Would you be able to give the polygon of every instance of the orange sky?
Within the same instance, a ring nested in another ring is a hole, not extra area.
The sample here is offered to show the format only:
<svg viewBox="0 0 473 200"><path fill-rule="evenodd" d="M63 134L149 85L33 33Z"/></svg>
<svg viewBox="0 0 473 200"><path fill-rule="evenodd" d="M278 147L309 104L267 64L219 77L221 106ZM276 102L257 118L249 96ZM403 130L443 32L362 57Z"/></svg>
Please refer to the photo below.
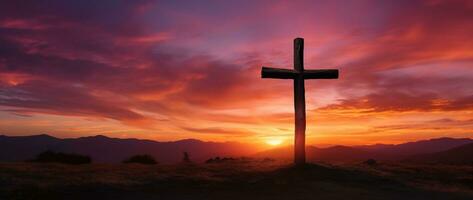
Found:
<svg viewBox="0 0 473 200"><path fill-rule="evenodd" d="M266 142L291 144L293 135L293 97L292 80L260 79L261 66L292 68L292 41L296 36L305 38L305 69L328 68L340 68L340 78L336 80L306 80L307 124L307 141L311 144L353 144L395 143L437 137L473 137L473 25L473 3L467 0L397 1L366 1L211 1L204 3L177 1L135 1L110 3L103 1L52 1L46 4L35 1L25 4L18 2L0 3L0 135L27 135L45 133L59 137L76 137L101 134L113 137L171 140L190 138L215 141Z"/></svg>

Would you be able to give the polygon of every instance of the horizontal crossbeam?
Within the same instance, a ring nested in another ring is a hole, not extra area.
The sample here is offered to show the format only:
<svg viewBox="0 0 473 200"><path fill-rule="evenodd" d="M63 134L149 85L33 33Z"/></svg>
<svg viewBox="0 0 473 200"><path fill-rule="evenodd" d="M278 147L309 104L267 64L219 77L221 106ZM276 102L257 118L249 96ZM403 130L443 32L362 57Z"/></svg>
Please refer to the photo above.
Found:
<svg viewBox="0 0 473 200"><path fill-rule="evenodd" d="M339 71L336 69L317 69L315 70L304 70L303 74L303 78L306 79L337 79L339 74Z"/></svg>
<svg viewBox="0 0 473 200"><path fill-rule="evenodd" d="M294 79L297 75L297 74L294 70L286 69L274 68L266 67L262 67L262 69L261 74L262 78L269 78L288 79Z"/></svg>
<svg viewBox="0 0 473 200"><path fill-rule="evenodd" d="M262 69L261 74L262 78L267 78L288 79L294 79L300 75L301 74L304 79L337 79L338 77L338 70L336 69L325 69L309 70L305 70L301 73L294 70L286 69L274 68L266 67L262 67Z"/></svg>

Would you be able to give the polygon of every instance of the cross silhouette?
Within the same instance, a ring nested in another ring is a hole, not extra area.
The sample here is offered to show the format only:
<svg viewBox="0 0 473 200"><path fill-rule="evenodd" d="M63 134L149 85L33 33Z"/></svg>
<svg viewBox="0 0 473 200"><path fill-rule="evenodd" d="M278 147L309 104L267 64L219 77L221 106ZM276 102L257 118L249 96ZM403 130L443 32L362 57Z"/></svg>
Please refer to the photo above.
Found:
<svg viewBox="0 0 473 200"><path fill-rule="evenodd" d="M294 79L294 97L295 119L295 129L294 152L294 161L296 165L305 164L306 160L305 155L305 136L306 124L305 101L305 94L304 79L337 79L339 74L337 69L326 69L308 70L304 70L303 61L303 49L304 47L303 38L296 38L294 41L294 70L265 67L263 65L261 73L262 78L292 79Z"/></svg>

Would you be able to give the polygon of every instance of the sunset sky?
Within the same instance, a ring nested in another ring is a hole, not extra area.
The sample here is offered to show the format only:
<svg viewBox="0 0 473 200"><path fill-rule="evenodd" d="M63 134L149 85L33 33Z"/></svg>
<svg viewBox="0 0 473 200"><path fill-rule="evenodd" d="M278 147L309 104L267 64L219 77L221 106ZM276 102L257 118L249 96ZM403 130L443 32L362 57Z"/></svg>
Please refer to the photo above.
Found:
<svg viewBox="0 0 473 200"><path fill-rule="evenodd" d="M292 68L293 39L300 36L305 39L305 69L336 68L340 70L340 78L335 80L306 80L307 124L307 140L309 144L340 144L349 145L383 143L396 143L438 137L473 137L473 1L357 0L321 1L106 1L42 1L0 1L0 135L28 135L45 133L62 138L87 136L100 134L120 138L141 138L165 141L193 138L209 141L232 141L277 144L291 144L293 139L293 84L292 80L261 79L261 66Z"/></svg>

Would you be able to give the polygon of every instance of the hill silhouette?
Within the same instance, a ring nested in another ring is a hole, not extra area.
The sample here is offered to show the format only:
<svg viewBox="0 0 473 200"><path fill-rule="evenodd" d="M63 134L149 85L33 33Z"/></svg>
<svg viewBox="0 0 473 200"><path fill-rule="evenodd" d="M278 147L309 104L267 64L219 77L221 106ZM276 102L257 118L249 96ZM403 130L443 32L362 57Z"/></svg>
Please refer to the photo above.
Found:
<svg viewBox="0 0 473 200"><path fill-rule="evenodd" d="M445 164L466 165L473 165L473 143L468 144L453 148L448 150L435 153L424 154L412 156L404 160L405 161L419 163Z"/></svg>
<svg viewBox="0 0 473 200"><path fill-rule="evenodd" d="M424 140L393 145L385 144L381 144L357 146L343 146L339 145L325 148L319 148L311 146L306 147L307 159L311 161L344 162L359 161L370 159L374 159L388 161L393 161L402 160L415 155L435 153L447 150L467 144L473 144L473 140L468 138L436 138L434 139ZM266 157L284 159L292 159L293 154L292 145L268 150L256 154L257 157Z"/></svg>
<svg viewBox="0 0 473 200"><path fill-rule="evenodd" d="M306 146L306 156L309 161L322 161L333 162L344 161L342 162L351 161L355 161L360 160L367 159L371 157L372 153L359 149L353 147L337 145L338 146L334 146L325 148L319 148L312 146ZM293 156L293 146L287 146L259 152L254 156L259 157L264 157L280 159L288 160L292 160Z"/></svg>
<svg viewBox="0 0 473 200"><path fill-rule="evenodd" d="M112 138L100 135L96 136L75 138L61 139L43 134L44 135L22 136L0 136L0 161L21 161L33 159L39 153L49 150L66 153L72 153L90 156L94 162L105 163L120 163L126 158L139 154L148 154L156 158L159 163L174 163L182 161L182 152L189 152L192 156L193 160L201 162L211 157L220 156L238 156L245 155L255 152L254 147L246 144L231 142L205 142L193 139L189 139L170 142L160 142L149 140Z"/></svg>
<svg viewBox="0 0 473 200"><path fill-rule="evenodd" d="M94 162L105 163L120 163L125 159L137 154L148 154L154 157L160 163L176 163L181 161L183 152L189 152L192 156L192 160L198 162L203 162L209 158L218 156L223 157L253 156L292 160L293 156L293 151L291 146L280 147L259 152L254 146L248 144L232 142L205 142L194 139L190 139L168 142L161 142L149 140L112 138L101 135L87 137L60 139L44 134L40 135L26 136L0 136L0 161L21 161L33 159L37 154L49 150L66 153L72 153L90 156ZM306 149L308 161L344 162L351 161L360 161L368 159L385 160L389 161L404 160L412 156L437 153L464 145L473 143L473 140L468 138L436 138L434 139L424 140L393 145L389 144L381 144L357 146L343 146L339 145L325 148L320 148L308 145ZM467 149L459 149L458 151L467 151Z"/></svg>
<svg viewBox="0 0 473 200"><path fill-rule="evenodd" d="M60 139L45 135L16 137L0 136L0 159L11 158L22 161L16 155L27 156L43 149L61 149L61 151L91 156L93 160L102 158L101 162L119 162L138 153L151 155L159 162L178 163L169 165L113 164L94 163L85 165L67 165L55 163L7 162L0 162L0 199L312 199L471 199L473 195L472 185L473 179L471 172L473 166L439 165L427 165L415 163L429 161L458 164L458 160L471 160L473 145L470 139L441 138L395 145L351 146L336 146L325 148L307 147L309 161L326 161L334 163L319 162L298 167L291 166L293 152L291 147L282 147L250 155L274 157L285 157L291 161L251 158L243 159L223 158L216 162L203 163L198 157L208 159L217 153L221 157L224 153L241 155L240 147L255 151L251 146L238 143L223 143L205 142L191 139L172 142L159 142L147 140L110 138L103 136L97 136L72 139ZM388 160L405 156L413 153L409 157L419 156L413 163L399 162L381 162L371 165L356 163L335 163L339 162L354 161L375 157L380 160L384 154ZM190 164L181 163L182 155L186 151L191 152L192 160L197 162ZM429 152L426 154L415 154L418 152ZM440 152L435 151L439 149L448 149ZM23 147L29 152L22 151ZM410 151L402 149L408 147Z"/></svg>
<svg viewBox="0 0 473 200"><path fill-rule="evenodd" d="M469 138L453 138L444 137L440 138L437 138L404 143L395 145L373 145L357 146L357 148L365 150L372 152L376 152L376 156L380 159L384 157L391 159L399 159L418 154L425 154L439 152L443 151L463 145L473 143L473 140Z"/></svg>

